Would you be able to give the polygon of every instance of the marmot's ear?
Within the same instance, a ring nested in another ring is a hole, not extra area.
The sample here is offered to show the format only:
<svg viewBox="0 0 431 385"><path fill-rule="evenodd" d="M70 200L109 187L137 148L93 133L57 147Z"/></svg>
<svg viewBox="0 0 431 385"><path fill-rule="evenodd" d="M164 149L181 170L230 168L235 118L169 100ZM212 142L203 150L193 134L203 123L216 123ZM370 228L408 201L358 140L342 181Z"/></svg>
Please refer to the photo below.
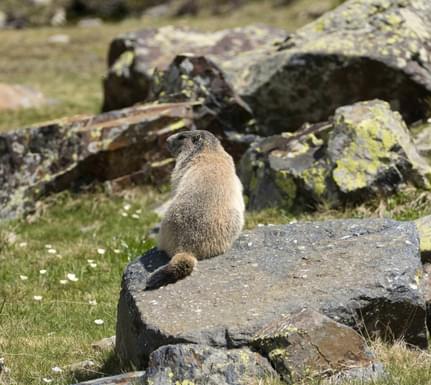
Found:
<svg viewBox="0 0 431 385"><path fill-rule="evenodd" d="M201 136L202 135L198 134L197 135L192 137L192 141L194 145L195 144L199 142L201 138Z"/></svg>

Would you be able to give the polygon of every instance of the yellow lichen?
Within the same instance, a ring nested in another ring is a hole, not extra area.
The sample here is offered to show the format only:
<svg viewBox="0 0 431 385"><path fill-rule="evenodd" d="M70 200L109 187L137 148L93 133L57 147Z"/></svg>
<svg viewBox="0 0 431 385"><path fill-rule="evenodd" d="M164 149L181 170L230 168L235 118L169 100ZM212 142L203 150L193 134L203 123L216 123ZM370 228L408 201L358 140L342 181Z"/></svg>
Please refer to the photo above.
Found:
<svg viewBox="0 0 431 385"><path fill-rule="evenodd" d="M123 72L124 68L129 67L132 63L134 59L134 53L131 51L126 51L121 54L112 67L113 72L118 76L121 76L122 72Z"/></svg>
<svg viewBox="0 0 431 385"><path fill-rule="evenodd" d="M275 183L279 190L284 200L283 205L287 208L291 208L293 204L294 200L296 196L297 188L295 181L293 177L289 172L284 170L280 170L275 173L275 177L274 179Z"/></svg>

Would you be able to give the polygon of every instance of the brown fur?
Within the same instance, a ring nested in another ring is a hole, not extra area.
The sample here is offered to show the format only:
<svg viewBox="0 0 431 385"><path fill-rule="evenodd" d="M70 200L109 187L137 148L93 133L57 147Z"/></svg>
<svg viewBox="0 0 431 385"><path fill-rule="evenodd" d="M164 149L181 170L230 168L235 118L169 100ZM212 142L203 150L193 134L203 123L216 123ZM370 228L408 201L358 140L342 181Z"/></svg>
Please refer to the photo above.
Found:
<svg viewBox="0 0 431 385"><path fill-rule="evenodd" d="M168 139L168 144L172 153L176 156L176 165L171 177L173 189L173 199L161 224L159 236L159 248L167 253L171 258L169 264L155 272L149 281L148 288L153 288L159 285L163 275L169 283L185 277L191 273L198 260L212 257L224 253L232 244L241 232L244 221L244 205L242 195L242 186L235 172L234 163L230 155L226 153L218 140L210 133L206 131L189 131L184 133L176 134Z"/></svg>

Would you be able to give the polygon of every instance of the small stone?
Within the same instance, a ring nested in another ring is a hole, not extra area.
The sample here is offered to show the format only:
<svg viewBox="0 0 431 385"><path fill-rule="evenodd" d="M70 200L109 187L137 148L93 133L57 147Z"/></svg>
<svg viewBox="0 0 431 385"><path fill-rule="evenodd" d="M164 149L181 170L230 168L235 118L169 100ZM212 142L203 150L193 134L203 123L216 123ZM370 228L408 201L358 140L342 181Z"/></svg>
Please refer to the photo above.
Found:
<svg viewBox="0 0 431 385"><path fill-rule="evenodd" d="M94 371L96 367L96 363L94 361L90 360L83 360L85 361L78 362L71 365L67 367L74 375L88 374L89 371L93 372Z"/></svg>
<svg viewBox="0 0 431 385"><path fill-rule="evenodd" d="M102 26L103 22L102 19L98 18L83 18L78 22L78 26L82 28L96 28Z"/></svg>
<svg viewBox="0 0 431 385"><path fill-rule="evenodd" d="M97 351L110 351L114 349L115 347L115 336L111 336L111 337L104 338L96 342L92 343L92 348Z"/></svg>
<svg viewBox="0 0 431 385"><path fill-rule="evenodd" d="M70 41L70 37L69 35L61 34L56 34L58 35L53 35L48 38L48 43L55 44L64 45L69 43Z"/></svg>

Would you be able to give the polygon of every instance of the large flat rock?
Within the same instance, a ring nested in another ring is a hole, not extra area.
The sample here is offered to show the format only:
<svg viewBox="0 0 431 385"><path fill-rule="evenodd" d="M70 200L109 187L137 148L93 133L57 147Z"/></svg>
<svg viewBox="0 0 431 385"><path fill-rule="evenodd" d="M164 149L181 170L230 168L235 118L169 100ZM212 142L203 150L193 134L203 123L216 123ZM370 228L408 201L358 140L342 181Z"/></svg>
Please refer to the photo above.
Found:
<svg viewBox="0 0 431 385"><path fill-rule="evenodd" d="M179 343L197 343L230 348L251 345L257 331L268 324L304 307L312 308L341 323L352 326L365 335L377 335L387 339L402 337L409 343L422 347L427 346L425 301L418 282L422 269L417 231L413 223L380 219L370 220L345 220L260 227L242 234L230 251L223 255L199 262L198 268L189 278L154 291L144 291L149 274L167 261L167 256L154 249L130 264L124 274L118 310L117 335L117 350L122 360L131 361L138 369L145 365L151 352L163 345Z"/></svg>

